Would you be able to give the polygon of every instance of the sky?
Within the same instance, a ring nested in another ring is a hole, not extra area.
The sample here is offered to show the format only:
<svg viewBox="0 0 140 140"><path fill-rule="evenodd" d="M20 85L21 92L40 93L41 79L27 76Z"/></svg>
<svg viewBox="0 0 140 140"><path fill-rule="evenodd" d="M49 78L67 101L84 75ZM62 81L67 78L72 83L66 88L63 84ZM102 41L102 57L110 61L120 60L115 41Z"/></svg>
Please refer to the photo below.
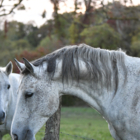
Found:
<svg viewBox="0 0 140 140"><path fill-rule="evenodd" d="M26 10L15 10L15 14L13 14L9 16L5 17L9 20L15 20L26 23L35 21L35 25L40 26L47 21L47 20L52 18L53 9L53 5L51 4L50 0L26 0L24 1L23 2L24 6L25 4ZM60 4L60 8L59 13L67 12L72 11L74 7L73 8L74 3L73 5L73 0L67 0L67 2L66 3L62 2ZM42 16L41 16L44 10L46 10L47 14L46 13L46 18L43 19ZM84 11L84 7L83 5L83 9L80 9Z"/></svg>
<svg viewBox="0 0 140 140"><path fill-rule="evenodd" d="M40 26L47 21L47 20L52 18L53 9L53 5L51 4L50 0L24 0L22 3L25 5L26 9L27 10L15 10L15 14L11 14L10 16L4 17L5 18L10 21L13 20L17 20L17 21L26 23L30 22L35 23L33 24L39 27ZM74 0L66 0L65 4L64 2L60 3L60 9L59 11L60 13L72 11L74 7L73 6L74 4ZM133 4L135 5L140 4L140 0L133 0ZM43 19L42 16L41 16L44 10L46 10L47 14L46 13L46 18ZM81 7L81 12L84 12L85 10L85 8L83 4ZM10 1L8 0L4 2L8 2L5 4L9 4ZM113 0L108 0L111 1Z"/></svg>

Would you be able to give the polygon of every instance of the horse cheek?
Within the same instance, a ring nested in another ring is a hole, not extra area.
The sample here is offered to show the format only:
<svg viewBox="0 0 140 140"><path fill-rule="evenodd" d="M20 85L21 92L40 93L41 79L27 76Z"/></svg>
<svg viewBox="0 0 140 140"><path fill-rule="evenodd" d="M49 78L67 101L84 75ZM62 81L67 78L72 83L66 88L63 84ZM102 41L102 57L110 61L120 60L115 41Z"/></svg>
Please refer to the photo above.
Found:
<svg viewBox="0 0 140 140"><path fill-rule="evenodd" d="M48 106L47 107L50 113L50 115L52 115L57 111L59 104L59 103L58 99L52 97L49 99Z"/></svg>

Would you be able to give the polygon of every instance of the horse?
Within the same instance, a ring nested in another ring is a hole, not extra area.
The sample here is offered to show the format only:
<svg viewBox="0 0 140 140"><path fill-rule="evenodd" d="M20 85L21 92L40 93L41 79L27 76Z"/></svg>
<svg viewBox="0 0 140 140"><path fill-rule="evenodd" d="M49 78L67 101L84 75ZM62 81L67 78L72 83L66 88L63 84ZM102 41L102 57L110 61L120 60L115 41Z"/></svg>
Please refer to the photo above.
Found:
<svg viewBox="0 0 140 140"><path fill-rule="evenodd" d="M94 48L89 46L85 44L79 44L81 45L66 46L32 62L30 62L25 58L23 58L24 64L15 59L16 64L21 72L22 78L20 86L18 92L18 97L16 109L13 120L12 125L11 132L13 140L35 140L35 135L38 131L49 118L57 111L59 104L59 97L63 95L72 95L77 97L88 103L92 107L96 109L104 118L108 123L110 132L112 136L115 140L140 140L140 71L140 59L138 58L129 56L124 52L120 50L112 51L107 50L98 48Z"/></svg>
<svg viewBox="0 0 140 140"><path fill-rule="evenodd" d="M18 74L12 73L13 66L11 61L6 65L6 67L0 67L0 140L2 140L2 137L6 134L10 134L11 125L15 109L16 105L17 95L17 91L19 86L20 80L20 75Z"/></svg>

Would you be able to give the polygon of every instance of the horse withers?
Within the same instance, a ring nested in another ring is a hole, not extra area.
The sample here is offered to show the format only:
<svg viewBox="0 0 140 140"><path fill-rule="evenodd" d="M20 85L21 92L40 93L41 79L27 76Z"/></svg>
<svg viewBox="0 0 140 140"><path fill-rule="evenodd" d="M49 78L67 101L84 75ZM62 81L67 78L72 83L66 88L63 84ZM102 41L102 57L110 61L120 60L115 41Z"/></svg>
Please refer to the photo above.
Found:
<svg viewBox="0 0 140 140"><path fill-rule="evenodd" d="M9 62L6 67L0 67L0 140L2 140L2 137L6 134L10 134L11 125L15 109L16 105L17 96L17 92L19 85L20 80L20 76L21 75L12 73L12 69L13 67L12 62Z"/></svg>
<svg viewBox="0 0 140 140"><path fill-rule="evenodd" d="M111 51L98 48L93 48L84 44L66 47L65 47L30 63L24 57L24 64L19 62L16 60L17 65L22 72L22 80L18 92L18 96L17 105L13 120L11 133L14 140L35 140L35 135L45 122L57 111L59 104L59 97L63 95L73 95L79 97L93 107L105 118L109 125L110 132L115 140L140 140L140 71L140 58L131 57L127 55L122 51Z"/></svg>

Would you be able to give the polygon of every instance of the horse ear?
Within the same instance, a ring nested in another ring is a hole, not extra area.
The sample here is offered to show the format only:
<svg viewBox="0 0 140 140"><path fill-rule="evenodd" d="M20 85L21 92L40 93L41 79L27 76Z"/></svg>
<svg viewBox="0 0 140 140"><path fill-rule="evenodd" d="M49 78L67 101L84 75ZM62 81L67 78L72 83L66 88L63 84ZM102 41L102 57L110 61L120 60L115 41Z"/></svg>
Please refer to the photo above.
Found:
<svg viewBox="0 0 140 140"><path fill-rule="evenodd" d="M24 63L26 67L32 74L35 73L35 66L29 62L26 58L23 58Z"/></svg>
<svg viewBox="0 0 140 140"><path fill-rule="evenodd" d="M6 72L8 76L10 73L12 73L13 67L13 65L11 61L6 65Z"/></svg>
<svg viewBox="0 0 140 140"><path fill-rule="evenodd" d="M14 59L17 66L21 73L25 68L25 65L22 63L21 63L16 59Z"/></svg>

